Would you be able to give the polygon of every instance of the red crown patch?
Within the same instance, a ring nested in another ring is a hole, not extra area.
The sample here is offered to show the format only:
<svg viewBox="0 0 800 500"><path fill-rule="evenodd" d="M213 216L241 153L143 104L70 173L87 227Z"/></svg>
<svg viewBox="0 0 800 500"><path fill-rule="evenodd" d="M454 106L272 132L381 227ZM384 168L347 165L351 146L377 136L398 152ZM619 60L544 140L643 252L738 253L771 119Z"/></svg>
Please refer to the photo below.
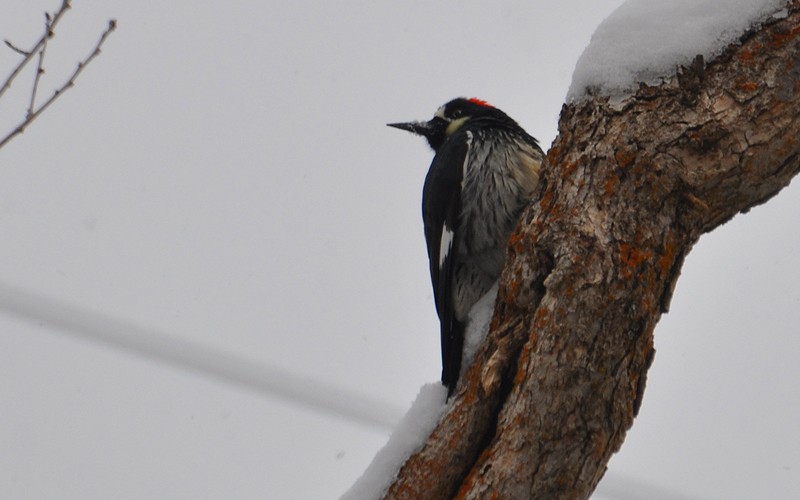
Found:
<svg viewBox="0 0 800 500"><path fill-rule="evenodd" d="M478 98L473 97L468 99L468 101L474 104L491 108L495 108L494 107L486 101Z"/></svg>

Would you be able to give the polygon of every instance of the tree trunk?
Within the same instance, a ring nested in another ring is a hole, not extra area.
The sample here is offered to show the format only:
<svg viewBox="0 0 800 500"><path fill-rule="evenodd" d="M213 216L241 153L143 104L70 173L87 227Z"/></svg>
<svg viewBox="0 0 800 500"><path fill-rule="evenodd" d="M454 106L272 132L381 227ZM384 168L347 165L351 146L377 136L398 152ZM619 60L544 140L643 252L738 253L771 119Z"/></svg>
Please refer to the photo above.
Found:
<svg viewBox="0 0 800 500"><path fill-rule="evenodd" d="M490 332L460 386L454 400L422 449L405 463L385 499L496 498L580 499L589 497L604 474L608 460L619 449L641 403L647 370L653 359L653 330L662 313L666 311L685 256L701 235L778 193L799 170L800 106L800 0L792 0L785 19L772 19L751 31L706 66L700 57L659 86L641 85L636 94L617 104L599 96L562 107L558 136L550 150L538 201L527 209L511 242Z"/></svg>

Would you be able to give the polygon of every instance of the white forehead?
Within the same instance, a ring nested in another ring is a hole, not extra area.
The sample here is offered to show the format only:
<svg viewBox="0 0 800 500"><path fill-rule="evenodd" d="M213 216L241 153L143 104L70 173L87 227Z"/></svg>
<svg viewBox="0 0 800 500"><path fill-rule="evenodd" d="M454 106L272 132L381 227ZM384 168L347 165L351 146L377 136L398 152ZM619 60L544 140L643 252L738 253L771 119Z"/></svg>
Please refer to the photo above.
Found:
<svg viewBox="0 0 800 500"><path fill-rule="evenodd" d="M434 115L436 117L443 118L441 119L446 119L445 114L445 105L441 105L437 110Z"/></svg>

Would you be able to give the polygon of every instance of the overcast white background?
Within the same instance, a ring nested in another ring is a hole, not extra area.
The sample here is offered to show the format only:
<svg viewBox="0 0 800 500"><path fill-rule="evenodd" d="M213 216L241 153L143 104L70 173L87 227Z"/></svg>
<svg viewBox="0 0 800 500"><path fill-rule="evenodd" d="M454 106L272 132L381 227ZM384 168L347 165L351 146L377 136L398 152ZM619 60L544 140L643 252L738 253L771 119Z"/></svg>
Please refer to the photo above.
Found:
<svg viewBox="0 0 800 500"><path fill-rule="evenodd" d="M589 0L557 2L259 2L76 0L50 45L43 92L49 93L91 48L110 17L120 22L103 51L72 89L22 135L0 151L0 303L24 289L23 306L37 307L36 296L69 304L171 339L190 341L264 367L264 372L290 374L385 402L388 414L403 412L423 384L439 378L438 327L431 296L420 216L420 189L432 155L422 140L386 127L384 123L429 118L439 105L458 95L482 97L508 112L547 147L555 137L557 118L575 64L596 25L622 1ZM357 478L387 438L389 429L299 405L270 391L239 385L70 332L45 319L25 319L0 305L0 499L336 498ZM795 184L765 205L704 237L688 257L670 311L656 328L656 354L641 412L599 490L604 498L790 499L800 497L800 380L798 322L800 318L800 191ZM44 10L54 10L60 1L5 0L0 8L0 36L26 48L41 34ZM0 126L8 130L24 113L32 66L0 103ZM0 45L0 76L19 58Z"/></svg>

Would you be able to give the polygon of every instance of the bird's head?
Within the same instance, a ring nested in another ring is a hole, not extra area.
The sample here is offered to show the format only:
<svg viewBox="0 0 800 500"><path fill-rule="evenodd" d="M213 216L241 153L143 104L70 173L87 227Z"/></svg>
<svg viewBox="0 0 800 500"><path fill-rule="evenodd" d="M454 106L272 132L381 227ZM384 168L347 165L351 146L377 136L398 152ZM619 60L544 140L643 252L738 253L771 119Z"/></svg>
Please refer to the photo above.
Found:
<svg viewBox="0 0 800 500"><path fill-rule="evenodd" d="M400 123L390 123L388 126L408 131L426 138L432 148L437 151L447 138L455 133L466 123L472 119L483 116L491 116L499 113L505 116L501 111L482 100L475 98L455 98L438 109L431 120Z"/></svg>

